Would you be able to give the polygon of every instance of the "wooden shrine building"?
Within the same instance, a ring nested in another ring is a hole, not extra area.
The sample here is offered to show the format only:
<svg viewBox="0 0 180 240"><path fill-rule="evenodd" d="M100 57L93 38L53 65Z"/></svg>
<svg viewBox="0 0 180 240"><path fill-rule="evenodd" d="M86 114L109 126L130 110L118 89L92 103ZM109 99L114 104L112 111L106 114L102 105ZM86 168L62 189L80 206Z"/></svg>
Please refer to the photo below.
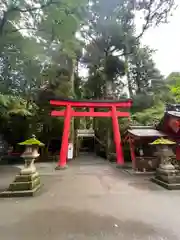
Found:
<svg viewBox="0 0 180 240"><path fill-rule="evenodd" d="M133 168L138 171L152 171L157 168L159 164L159 160L154 150L149 144L155 140L160 137L167 138L176 142L177 144L174 150L176 160L180 160L180 105L174 104L168 104L165 109L163 118L161 120L155 127L151 126L132 126L128 129L128 133L125 140L129 142L131 158L132 162Z"/></svg>
<svg viewBox="0 0 180 240"><path fill-rule="evenodd" d="M160 137L167 137L166 134L153 128L153 126L131 126L128 130L127 141L129 142L131 159L132 161L132 165L135 170L144 172L147 171L152 171L156 169L158 167L159 163L158 159L154 154L154 149L148 144Z"/></svg>
<svg viewBox="0 0 180 240"><path fill-rule="evenodd" d="M171 139L177 143L176 148L176 159L179 160L180 160L180 104L170 104L166 105L166 108L164 116L157 127L157 129L163 132Z"/></svg>

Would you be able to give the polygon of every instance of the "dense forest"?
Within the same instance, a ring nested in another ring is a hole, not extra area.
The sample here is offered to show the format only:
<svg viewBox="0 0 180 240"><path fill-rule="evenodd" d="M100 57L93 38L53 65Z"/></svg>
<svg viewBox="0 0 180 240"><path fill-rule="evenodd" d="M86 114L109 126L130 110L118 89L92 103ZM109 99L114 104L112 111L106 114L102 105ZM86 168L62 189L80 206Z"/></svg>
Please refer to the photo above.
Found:
<svg viewBox="0 0 180 240"><path fill-rule="evenodd" d="M68 97L79 99L103 99L129 97L133 99L133 106L131 110L132 124L147 125L155 124L162 116L166 102L180 102L180 73L171 73L166 79L156 67L153 58L155 50L143 45L141 40L145 32L150 28L165 24L175 9L174 0L54 0L33 0L29 1L21 0L2 0L0 8L0 132L8 142L13 145L19 141L28 137L33 133L47 145L54 139L60 139L63 125L63 119L50 117L50 107L48 99L55 96ZM97 130L102 142L106 144L107 136L104 131L108 132L108 139L112 136L111 122L106 119L97 119L94 126ZM141 16L141 25L140 32L136 30L136 16ZM76 119L72 127L80 128L83 123ZM120 119L121 129L126 129L128 122ZM87 76L82 78L82 71L87 71ZM88 119L84 122L88 125Z"/></svg>

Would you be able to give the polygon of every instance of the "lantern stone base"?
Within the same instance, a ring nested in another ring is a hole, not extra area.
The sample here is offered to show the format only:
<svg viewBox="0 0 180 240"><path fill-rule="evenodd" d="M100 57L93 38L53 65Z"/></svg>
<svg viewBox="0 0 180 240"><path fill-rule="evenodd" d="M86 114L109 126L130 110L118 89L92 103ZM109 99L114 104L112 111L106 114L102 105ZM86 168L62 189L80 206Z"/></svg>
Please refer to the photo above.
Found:
<svg viewBox="0 0 180 240"><path fill-rule="evenodd" d="M38 172L36 172L28 175L22 174L18 174L15 179L13 183L10 184L9 188L5 191L0 193L0 197L19 197L34 196L35 193L39 190L41 186L40 182L40 178Z"/></svg>
<svg viewBox="0 0 180 240"><path fill-rule="evenodd" d="M151 180L155 183L169 190L180 190L180 172L178 170L172 169L171 170L159 168L158 167L155 177Z"/></svg>

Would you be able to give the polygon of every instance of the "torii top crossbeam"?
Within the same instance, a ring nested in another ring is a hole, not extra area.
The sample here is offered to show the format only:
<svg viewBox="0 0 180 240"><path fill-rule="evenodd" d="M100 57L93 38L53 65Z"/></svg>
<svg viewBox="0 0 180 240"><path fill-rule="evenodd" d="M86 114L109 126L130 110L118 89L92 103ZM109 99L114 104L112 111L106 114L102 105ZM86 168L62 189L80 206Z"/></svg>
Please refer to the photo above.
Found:
<svg viewBox="0 0 180 240"><path fill-rule="evenodd" d="M56 106L60 106L67 107L69 104L71 107L82 108L90 108L90 111L79 112L72 109L71 110L71 116L74 117L111 117L111 111L107 112L94 112L94 108L112 108L112 106L116 108L126 108L124 109L130 108L132 104L132 100L130 99L118 100L120 101L108 100L103 101L101 100L81 100L65 99L61 98L63 99L58 99L50 100L50 104ZM61 117L65 116L65 112L64 110L60 111L57 111L55 110L51 112L51 116ZM117 109L117 113L116 113L118 117L129 117L130 115L130 113L129 112L125 112L119 111Z"/></svg>
<svg viewBox="0 0 180 240"><path fill-rule="evenodd" d="M69 104L70 104L75 107L103 107L107 108L112 106L113 105L119 108L119 107L123 107L126 108L131 107L132 103L132 101L133 100L129 99L113 100L78 100L67 98L55 98L49 101L51 105L61 106L65 106Z"/></svg>
<svg viewBox="0 0 180 240"><path fill-rule="evenodd" d="M61 117L65 117L64 123L64 127L60 155L59 166L60 168L65 167L66 163L67 154L70 128L70 122L72 117L110 117L112 118L114 137L115 147L116 145L117 164L122 165L124 161L123 156L122 150L120 133L119 128L118 117L130 117L130 113L127 111L122 111L123 108L126 109L130 108L132 104L132 99L124 99L116 101L112 100L79 100L60 98L56 98L49 101L51 105L61 107L65 107L65 110L58 111L54 109L51 113L51 116ZM98 111L94 111L94 108L106 108L109 110L106 112ZM89 108L89 111L77 111L77 108ZM75 106L76 110L73 109Z"/></svg>

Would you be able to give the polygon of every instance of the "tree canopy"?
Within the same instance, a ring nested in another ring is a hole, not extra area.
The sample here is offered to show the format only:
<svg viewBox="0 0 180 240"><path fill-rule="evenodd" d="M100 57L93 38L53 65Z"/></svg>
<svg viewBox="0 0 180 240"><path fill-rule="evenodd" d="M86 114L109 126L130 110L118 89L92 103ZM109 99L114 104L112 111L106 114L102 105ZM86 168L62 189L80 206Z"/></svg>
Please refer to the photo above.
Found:
<svg viewBox="0 0 180 240"><path fill-rule="evenodd" d="M132 110L133 119L138 123L143 124L153 123L153 119L160 119L163 111L163 104L167 101L180 101L179 79L178 72L165 79L157 68L153 60L154 50L141 44L141 39L144 33L151 27L167 22L175 7L174 0L98 0L37 0L30 1L2 0L0 8L0 108L1 115L0 119L1 125L0 129L10 143L19 142L33 133L47 145L51 139L60 137L62 128L62 119L54 119L49 116L50 110L48 99L53 96L61 96L77 98L101 99L108 98L118 98L129 96L133 99L134 103ZM105 120L96 124L105 129L110 127L109 121ZM137 31L135 19L141 15L141 27L139 32ZM81 69L86 69L88 73L86 78L81 77ZM19 133L23 129L23 135ZM77 127L79 123L75 122Z"/></svg>

